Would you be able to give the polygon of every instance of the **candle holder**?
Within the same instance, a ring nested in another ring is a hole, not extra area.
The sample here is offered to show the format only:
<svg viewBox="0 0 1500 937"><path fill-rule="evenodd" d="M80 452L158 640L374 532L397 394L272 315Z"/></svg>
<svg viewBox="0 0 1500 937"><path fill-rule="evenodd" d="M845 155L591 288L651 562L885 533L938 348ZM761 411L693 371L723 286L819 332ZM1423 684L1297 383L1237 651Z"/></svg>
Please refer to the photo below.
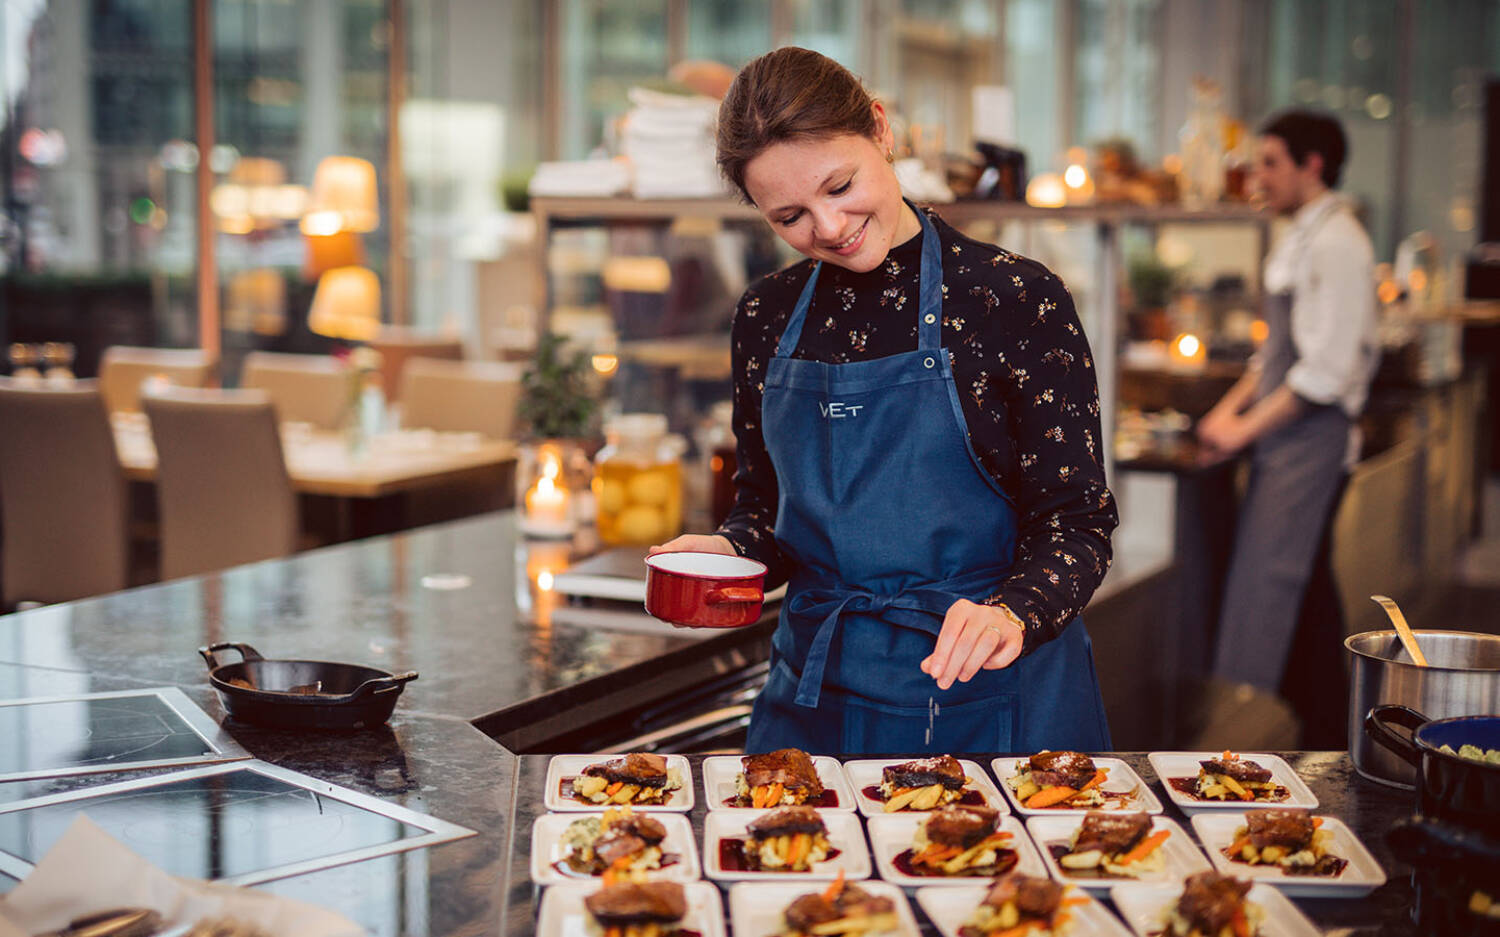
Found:
<svg viewBox="0 0 1500 937"><path fill-rule="evenodd" d="M562 450L557 446L545 444L539 447L531 464L531 474L522 499L522 506L519 528L526 537L546 539L571 538L578 529L574 504L576 495L569 487L564 470Z"/></svg>

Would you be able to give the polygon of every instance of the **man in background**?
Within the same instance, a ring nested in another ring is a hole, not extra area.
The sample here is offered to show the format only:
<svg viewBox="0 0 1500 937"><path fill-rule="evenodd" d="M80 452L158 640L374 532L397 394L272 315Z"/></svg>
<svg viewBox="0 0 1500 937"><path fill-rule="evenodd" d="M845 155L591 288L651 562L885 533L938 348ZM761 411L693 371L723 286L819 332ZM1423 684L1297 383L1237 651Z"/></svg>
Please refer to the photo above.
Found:
<svg viewBox="0 0 1500 937"><path fill-rule="evenodd" d="M1305 109L1278 113L1261 127L1252 181L1271 209L1291 222L1266 259L1263 281L1268 336L1246 373L1199 423L1196 431L1208 459L1223 459L1248 448L1251 475L1239 519L1221 613L1215 661L1215 675L1275 692L1280 685L1308 583L1359 443L1354 421L1363 408L1378 357L1372 245L1365 231L1336 192L1347 153L1346 137L1336 118Z"/></svg>

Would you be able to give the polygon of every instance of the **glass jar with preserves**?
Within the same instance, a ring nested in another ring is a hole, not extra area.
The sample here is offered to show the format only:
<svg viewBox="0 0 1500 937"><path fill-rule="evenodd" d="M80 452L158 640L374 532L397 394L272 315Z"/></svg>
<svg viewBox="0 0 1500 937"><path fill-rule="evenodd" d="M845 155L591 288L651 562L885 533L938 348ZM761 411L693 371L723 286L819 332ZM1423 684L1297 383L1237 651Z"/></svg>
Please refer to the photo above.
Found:
<svg viewBox="0 0 1500 937"><path fill-rule="evenodd" d="M606 444L596 456L593 488L596 500L598 533L601 541L611 545L631 544L644 545L659 544L677 535L681 529L682 505L682 483L679 445L667 432L667 417L658 414L630 413L617 416L605 425Z"/></svg>

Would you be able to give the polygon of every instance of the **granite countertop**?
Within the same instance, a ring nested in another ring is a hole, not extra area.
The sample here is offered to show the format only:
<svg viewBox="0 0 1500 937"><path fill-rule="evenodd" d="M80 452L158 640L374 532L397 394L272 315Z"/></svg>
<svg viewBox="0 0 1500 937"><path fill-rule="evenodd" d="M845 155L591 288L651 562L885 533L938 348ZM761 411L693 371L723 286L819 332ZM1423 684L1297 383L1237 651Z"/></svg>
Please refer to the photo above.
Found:
<svg viewBox="0 0 1500 937"><path fill-rule="evenodd" d="M1414 895L1408 872L1396 863L1383 837L1392 822L1413 812L1413 793L1379 786L1358 776L1346 752L1285 752L1283 756L1319 799L1318 812L1342 819L1370 850L1387 874L1387 883L1365 897L1349 899L1293 899L1294 903L1325 933L1348 937L1416 937L1418 930L1409 917ZM516 800L506 933L515 937L534 933L541 889L531 883L529 870L532 822L546 812L542 797L549 756L524 754L520 758L514 788ZM1188 819L1170 801L1144 753L1118 753L1152 788L1164 805L1166 815L1176 820L1190 836L1194 835ZM703 847L704 820L708 810L703 797L701 767L704 756L690 755L696 796L690 818L700 851ZM928 937L938 933L913 899L912 910ZM988 769L993 755L964 755ZM735 934L731 937L764 937ZM905 889L910 898L915 889Z"/></svg>
<svg viewBox="0 0 1500 937"><path fill-rule="evenodd" d="M530 934L535 928L535 891L528 874L530 828L538 810L546 756L514 755L497 741L543 717L560 718L651 681L658 686L764 639L763 628L693 639L671 631L612 631L550 622L545 597L528 584L528 567L566 561L555 546L518 542L512 512L352 543L217 573L0 617L0 700L175 685L215 720L225 719L196 648L225 640L250 643L266 656L336 660L422 674L406 687L388 727L351 733L276 731L225 723L232 736L256 758L475 830L474 837L280 880L256 887L309 901L347 915L376 935ZM1404 915L1412 896L1406 877L1396 873L1380 834L1391 821L1410 812L1411 796L1357 779L1343 753L1301 753L1290 757L1329 812L1348 821L1385 866L1392 880L1372 897L1357 901L1299 902L1321 925L1362 937L1414 934ZM0 782L0 802L141 775L123 772L41 782ZM465 589L430 588L422 580L438 573L468 577ZM705 807L700 803L692 817L700 833ZM1149 778L1143 756L1127 756ZM0 893L15 884L0 874Z"/></svg>

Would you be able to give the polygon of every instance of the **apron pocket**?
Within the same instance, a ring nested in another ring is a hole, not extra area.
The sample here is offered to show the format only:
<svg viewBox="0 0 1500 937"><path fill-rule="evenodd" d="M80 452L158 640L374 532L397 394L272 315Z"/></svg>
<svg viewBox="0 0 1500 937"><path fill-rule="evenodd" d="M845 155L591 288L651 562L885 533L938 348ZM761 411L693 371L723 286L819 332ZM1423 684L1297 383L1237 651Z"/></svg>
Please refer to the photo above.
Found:
<svg viewBox="0 0 1500 937"><path fill-rule="evenodd" d="M852 695L844 697L843 752L873 755L926 753L974 753L1011 751L1018 719L1017 696L1013 693L997 693L978 700L956 704L939 704L935 714L926 706L899 706L875 702Z"/></svg>

